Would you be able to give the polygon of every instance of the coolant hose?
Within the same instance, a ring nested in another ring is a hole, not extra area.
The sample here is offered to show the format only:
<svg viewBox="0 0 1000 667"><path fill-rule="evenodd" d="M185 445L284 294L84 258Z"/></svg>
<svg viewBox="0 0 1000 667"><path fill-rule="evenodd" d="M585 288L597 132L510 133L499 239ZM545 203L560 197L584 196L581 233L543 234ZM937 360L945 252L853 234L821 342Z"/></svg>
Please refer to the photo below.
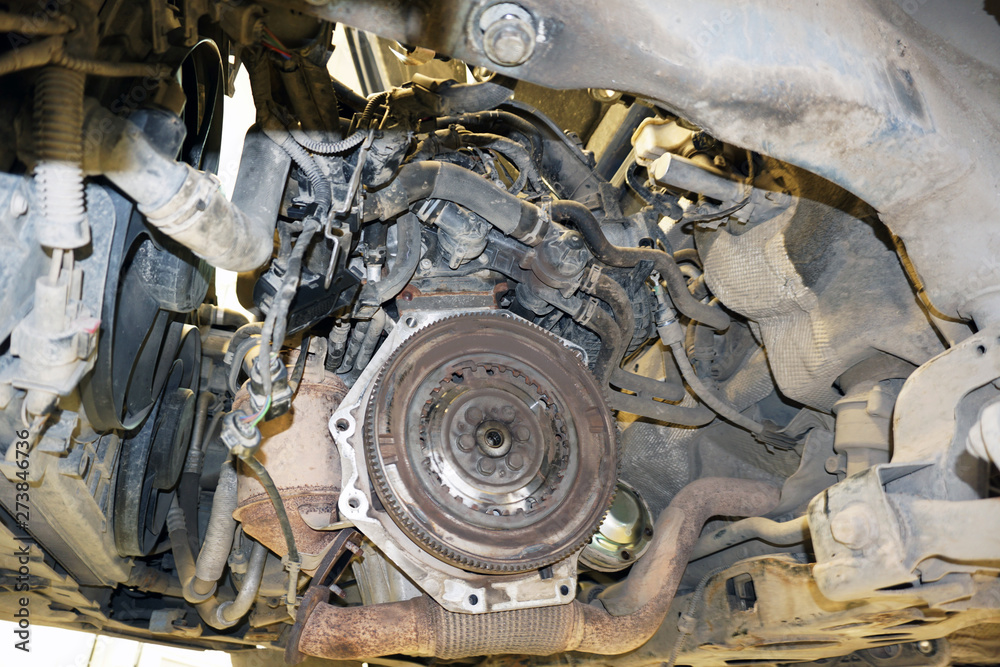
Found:
<svg viewBox="0 0 1000 667"><path fill-rule="evenodd" d="M569 221L583 236L595 256L605 264L618 267L633 267L643 260L651 261L666 283L668 292L675 307L686 316L710 326L716 330L728 329L730 319L722 310L703 304L694 298L688 288L686 280L671 255L663 251L649 248L629 248L614 246L605 236L599 222L587 207L575 201L562 200L552 204L551 211L554 220Z"/></svg>
<svg viewBox="0 0 1000 667"><path fill-rule="evenodd" d="M648 641L663 623L692 550L706 521L713 516L757 516L774 509L779 499L779 489L765 483L742 479L701 478L683 488L658 518L649 551L634 564L626 580L605 590L600 599L603 607L574 601L565 605L481 614L450 613L426 597L379 605L344 607L321 603L305 621L297 651L324 659L363 660L383 655L398 654L455 659L484 655L515 654L548 655L570 651L615 655L634 650Z"/></svg>
<svg viewBox="0 0 1000 667"><path fill-rule="evenodd" d="M610 381L613 373L620 368L621 361L631 341L634 331L634 314L631 302L621 285L603 273L590 293L605 302L611 307L615 321L621 333L616 342L615 346L604 344L603 337L601 348L595 364L595 373L605 385Z"/></svg>
<svg viewBox="0 0 1000 667"><path fill-rule="evenodd" d="M178 162L160 153L136 126L97 104L91 104L87 113L87 135L100 142L97 149L98 163L90 170L102 173L136 202L149 223L180 243L213 266L234 271L251 271L263 265L271 258L275 220L252 217L226 199L217 177Z"/></svg>
<svg viewBox="0 0 1000 667"><path fill-rule="evenodd" d="M412 202L430 198L450 201L474 211L504 233L531 245L539 242L545 234L538 207L495 186L473 172L455 165L433 161L404 164L397 176L394 186L383 189L376 198L377 204L366 216L366 220L391 217L405 211ZM553 220L569 220L581 233L596 257L608 266L633 267L643 260L651 260L664 279L672 301L677 309L691 319L702 322L716 330L726 330L730 319L722 310L703 304L694 298L688 288L686 280L671 255L663 251L649 248L627 248L615 246L607 240L598 221L584 205L574 201L563 200L552 203L551 209Z"/></svg>
<svg viewBox="0 0 1000 667"><path fill-rule="evenodd" d="M648 399L681 400L685 394L684 387L629 372L621 368L621 362L634 332L634 315L631 303L624 290L618 282L606 275L601 275L591 293L611 306L615 318L612 322L603 311L595 311L590 323L585 325L597 333L601 341L601 349L595 362L595 373L604 384L609 384L608 399L612 408L654 418L660 421L682 426L701 426L714 420L714 414L702 406L682 406ZM617 389L625 389L632 393L623 393Z"/></svg>
<svg viewBox="0 0 1000 667"><path fill-rule="evenodd" d="M359 295L358 300L361 305L372 310L399 294L414 275L420 259L420 245L421 227L419 219L413 213L406 213L399 217L396 227L397 232L396 243L397 250L394 262L387 274L380 280L366 282Z"/></svg>
<svg viewBox="0 0 1000 667"><path fill-rule="evenodd" d="M505 234L521 239L535 230L539 222L539 212L537 207L496 186L474 172L453 164L433 161L404 164L400 169L393 185L378 192L375 197L377 205L366 211L365 221L391 218L407 210L411 203L425 199L440 199L458 204L475 212Z"/></svg>
<svg viewBox="0 0 1000 667"><path fill-rule="evenodd" d="M543 140L539 129L529 121L509 111L502 111L494 110L470 114L437 118L436 123L437 127L446 128L453 124L461 125L471 130L476 129L491 129L499 125L507 127L524 136L531 145L532 163L538 165L542 164L543 152Z"/></svg>
<svg viewBox="0 0 1000 667"><path fill-rule="evenodd" d="M503 156L518 170L518 176L508 190L513 194L519 193L528 182L538 189L541 185L541 178L528 150L520 143L511 139L493 134L477 133L459 135L463 145L468 145L491 149Z"/></svg>

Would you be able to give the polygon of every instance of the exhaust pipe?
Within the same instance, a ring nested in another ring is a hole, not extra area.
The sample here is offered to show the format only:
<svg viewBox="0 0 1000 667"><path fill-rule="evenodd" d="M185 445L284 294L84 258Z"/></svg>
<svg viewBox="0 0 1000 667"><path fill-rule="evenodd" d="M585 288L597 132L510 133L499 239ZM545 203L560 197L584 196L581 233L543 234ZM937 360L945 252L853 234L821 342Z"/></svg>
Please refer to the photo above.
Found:
<svg viewBox="0 0 1000 667"><path fill-rule="evenodd" d="M395 654L453 659L484 655L511 654L548 655L568 651L615 655L636 649L649 640L663 622L703 526L711 516L760 516L778 504L779 490L766 483L739 479L704 478L691 483L679 492L655 524L655 535L647 553L634 565L627 579L605 590L600 597L601 604L586 605L577 601L559 606L479 614L450 613L427 597L392 603L367 606L341 607L320 603L304 621L298 644L288 646L286 657L301 654L327 659L360 660Z"/></svg>

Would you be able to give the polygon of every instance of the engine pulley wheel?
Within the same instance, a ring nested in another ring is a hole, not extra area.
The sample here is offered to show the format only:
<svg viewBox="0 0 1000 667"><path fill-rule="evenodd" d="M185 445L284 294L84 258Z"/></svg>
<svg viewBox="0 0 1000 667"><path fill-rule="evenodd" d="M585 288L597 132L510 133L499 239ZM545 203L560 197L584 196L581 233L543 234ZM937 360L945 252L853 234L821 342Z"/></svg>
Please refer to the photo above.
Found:
<svg viewBox="0 0 1000 667"><path fill-rule="evenodd" d="M476 572L521 572L543 567L569 556L592 537L611 503L616 485L618 455L617 432L599 384L574 353L548 332L505 312L462 315L441 320L414 333L387 361L375 383L367 409L365 440L366 462L379 499L396 524L416 543L445 562Z"/></svg>

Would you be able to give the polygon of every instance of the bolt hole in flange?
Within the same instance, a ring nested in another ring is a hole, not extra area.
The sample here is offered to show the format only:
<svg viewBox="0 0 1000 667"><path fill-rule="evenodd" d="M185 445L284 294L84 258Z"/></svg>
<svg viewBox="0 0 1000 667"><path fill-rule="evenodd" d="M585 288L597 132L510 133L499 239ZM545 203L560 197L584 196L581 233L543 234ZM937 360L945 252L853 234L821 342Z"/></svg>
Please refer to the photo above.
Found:
<svg viewBox="0 0 1000 667"><path fill-rule="evenodd" d="M353 497L348 499L348 506L351 508L356 510L360 508L361 504L359 498Z"/></svg>
<svg viewBox="0 0 1000 667"><path fill-rule="evenodd" d="M570 590L568 586L564 584L560 586L560 595L565 596L569 595L570 591Z"/></svg>
<svg viewBox="0 0 1000 667"><path fill-rule="evenodd" d="M338 419L335 423L335 428L340 432L345 432L349 429L350 423L345 419Z"/></svg>

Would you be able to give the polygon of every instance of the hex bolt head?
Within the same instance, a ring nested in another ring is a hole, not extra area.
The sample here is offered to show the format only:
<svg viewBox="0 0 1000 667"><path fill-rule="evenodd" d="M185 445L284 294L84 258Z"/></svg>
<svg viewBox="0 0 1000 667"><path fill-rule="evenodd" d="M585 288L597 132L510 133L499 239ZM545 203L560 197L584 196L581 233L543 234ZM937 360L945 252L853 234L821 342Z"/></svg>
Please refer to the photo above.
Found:
<svg viewBox="0 0 1000 667"><path fill-rule="evenodd" d="M469 408L465 414L465 418L468 423L474 426L478 426L483 420L485 415L480 408L474 406Z"/></svg>
<svg viewBox="0 0 1000 667"><path fill-rule="evenodd" d="M867 507L860 503L853 503L835 514L831 519L830 528L833 536L836 541L854 550L862 549L872 543L878 536L879 532L877 522Z"/></svg>
<svg viewBox="0 0 1000 667"><path fill-rule="evenodd" d="M478 471L482 474L488 476L492 475L496 469L496 462L493 458L483 457L478 461L477 466Z"/></svg>
<svg viewBox="0 0 1000 667"><path fill-rule="evenodd" d="M516 451L511 453L507 456L506 461L507 465L511 470L516 471L520 470L524 464L524 458L522 454Z"/></svg>
<svg viewBox="0 0 1000 667"><path fill-rule="evenodd" d="M502 66L512 67L525 63L531 56L535 46L537 36L534 28L530 22L521 17L514 14L507 14L487 25L483 37L483 44L486 55L495 63Z"/></svg>

